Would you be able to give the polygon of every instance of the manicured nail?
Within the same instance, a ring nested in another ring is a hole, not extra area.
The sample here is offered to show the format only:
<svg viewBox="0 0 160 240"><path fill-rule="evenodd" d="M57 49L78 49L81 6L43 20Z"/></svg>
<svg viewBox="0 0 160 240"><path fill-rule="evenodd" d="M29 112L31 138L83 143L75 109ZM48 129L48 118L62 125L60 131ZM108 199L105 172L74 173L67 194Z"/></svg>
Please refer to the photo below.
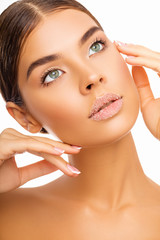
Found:
<svg viewBox="0 0 160 240"><path fill-rule="evenodd" d="M114 42L118 45L121 46L126 46L127 44L120 41L115 40Z"/></svg>
<svg viewBox="0 0 160 240"><path fill-rule="evenodd" d="M54 150L62 154L63 152L64 154L65 150L55 147Z"/></svg>
<svg viewBox="0 0 160 240"><path fill-rule="evenodd" d="M71 145L72 148L80 150L78 149L82 149L82 147L73 145Z"/></svg>
<svg viewBox="0 0 160 240"><path fill-rule="evenodd" d="M68 164L67 163L67 168L73 173L80 174L81 172L76 168Z"/></svg>

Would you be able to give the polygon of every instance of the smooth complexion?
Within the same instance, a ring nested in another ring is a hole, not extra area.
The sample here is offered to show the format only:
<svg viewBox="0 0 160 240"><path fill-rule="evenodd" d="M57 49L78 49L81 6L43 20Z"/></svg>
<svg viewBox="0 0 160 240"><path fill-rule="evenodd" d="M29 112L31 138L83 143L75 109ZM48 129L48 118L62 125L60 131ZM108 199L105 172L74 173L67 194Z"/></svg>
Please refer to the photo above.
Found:
<svg viewBox="0 0 160 240"><path fill-rule="evenodd" d="M46 128L49 132L54 134L65 143L82 146L82 150L77 155L69 155L69 162L81 171L80 175L74 179L65 175L53 182L34 190L29 190L31 194L37 195L45 203L36 208L38 215L47 206L53 214L55 221L50 219L50 214L43 212L46 224L45 228L48 233L52 233L49 223L55 224L54 235L64 240L64 236L61 230L61 225L65 222L63 229L66 239L81 239L115 239L116 234L123 234L122 239L130 239L137 232L141 240L147 237L157 235L159 231L159 219L156 214L160 211L154 210L160 199L159 188L145 176L140 164L132 136L130 131L137 118L139 110L139 102L137 90L126 64L115 46L106 36L102 30L95 31L87 40L80 44L80 40L88 30L96 26L95 22L87 15L75 10L66 10L45 17L28 38L22 52L19 67L19 86L26 105L27 110L24 116L24 121L14 114L16 119L24 126L30 115L34 121L34 125L36 130L36 123ZM119 112L112 117L102 121L97 121L88 118L92 106L97 97L102 96L107 93L113 93L123 96L123 106ZM27 73L32 63L40 59L55 54L59 57L40 66L35 67L28 75L27 80ZM98 52L93 44L96 40L106 42L106 48L103 43L97 46ZM43 86L41 77L45 75L47 84ZM46 76L46 71L54 69L58 70ZM74 226L71 233L69 229L70 225ZM126 224L131 227L126 229ZM31 206L35 209L33 202ZM32 230L34 233L34 225Z"/></svg>
<svg viewBox="0 0 160 240"><path fill-rule="evenodd" d="M132 78L124 60L112 42L105 36L104 32L100 30L95 32L87 41L80 45L79 42L82 37L88 30L96 25L94 21L85 14L74 10L68 10L47 17L32 33L28 39L22 52L19 68L19 81L20 89L28 109L31 113L49 132L53 132L64 142L84 147L85 148L113 142L129 131L135 122L138 112L138 94ZM96 98L106 93L114 93L123 96L124 102L122 112L113 118L98 123L88 118L92 106ZM43 57L52 55L53 54L59 54L61 57L56 60L35 68L32 72L27 81L27 71L32 62ZM41 86L41 77L47 70L53 68L58 69L60 76L46 87ZM97 53L90 53L90 48L96 39L106 41L106 49ZM68 17L71 13L72 17ZM65 22L65 30L64 27L64 20ZM91 135L96 137L90 137Z"/></svg>
<svg viewBox="0 0 160 240"><path fill-rule="evenodd" d="M65 143L82 146L81 152L75 156L69 156L72 165L77 167L83 173L76 180L68 179L72 184L77 185L76 197L82 198L93 199L93 202L98 202L107 207L115 206L120 204L121 186L125 184L125 178L129 184L129 178L135 178L140 182L137 176L141 170L142 172L138 159L130 131L137 117L139 109L139 103L137 91L126 64L114 45L105 35L103 31L98 30L85 42L81 46L79 43L83 35L90 29L96 25L94 21L84 13L74 10L67 10L62 12L46 17L32 33L29 37L22 52L19 67L19 84L21 92L28 110L36 120L42 124L49 132L54 133ZM123 96L123 107L119 113L112 118L98 122L88 118L91 107L96 98L106 93L114 93ZM56 61L50 61L44 65L38 66L32 71L27 80L27 72L31 64L39 59L54 54L61 55ZM47 71L52 68L60 70L60 75L56 80L52 80L48 86L42 86L41 81L41 76ZM90 55L90 48L97 38L106 41L106 48ZM129 191L133 191L134 187L129 186ZM144 177L142 173L139 177ZM125 195L124 189L122 194Z"/></svg>

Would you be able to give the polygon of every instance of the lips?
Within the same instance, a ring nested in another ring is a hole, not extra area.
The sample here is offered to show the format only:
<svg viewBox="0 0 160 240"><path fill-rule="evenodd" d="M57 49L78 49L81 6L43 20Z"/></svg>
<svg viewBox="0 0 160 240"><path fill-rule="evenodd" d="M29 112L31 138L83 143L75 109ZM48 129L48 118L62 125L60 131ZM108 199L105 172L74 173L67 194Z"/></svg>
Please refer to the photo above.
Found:
<svg viewBox="0 0 160 240"><path fill-rule="evenodd" d="M110 105L114 102L122 98L120 95L117 95L112 93L108 93L102 96L103 97L98 97L92 106L91 109L89 116L89 118L93 118L92 117L103 109L109 106Z"/></svg>

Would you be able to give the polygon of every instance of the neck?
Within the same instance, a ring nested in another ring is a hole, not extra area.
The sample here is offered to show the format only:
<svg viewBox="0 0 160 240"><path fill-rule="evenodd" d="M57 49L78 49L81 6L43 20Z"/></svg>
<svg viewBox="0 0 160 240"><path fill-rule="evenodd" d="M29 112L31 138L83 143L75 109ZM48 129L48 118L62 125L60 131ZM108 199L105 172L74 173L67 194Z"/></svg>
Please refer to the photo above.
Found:
<svg viewBox="0 0 160 240"><path fill-rule="evenodd" d="M139 161L134 142L131 133L129 133L118 141L109 145L97 148L82 149L79 154L73 155L69 155L69 163L79 169L82 173L77 177L73 178L65 176L66 181L68 182L71 193L72 191L71 196L79 200L84 200L93 205L98 205L110 207L115 207L133 202L133 200L136 201L135 197L140 193L143 188L146 181L146 177L143 171Z"/></svg>

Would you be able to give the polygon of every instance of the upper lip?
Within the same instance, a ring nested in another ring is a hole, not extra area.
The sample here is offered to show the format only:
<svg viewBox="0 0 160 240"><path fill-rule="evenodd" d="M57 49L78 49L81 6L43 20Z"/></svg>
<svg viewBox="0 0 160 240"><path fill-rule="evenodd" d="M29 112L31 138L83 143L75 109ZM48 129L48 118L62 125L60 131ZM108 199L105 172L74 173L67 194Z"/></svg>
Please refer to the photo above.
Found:
<svg viewBox="0 0 160 240"><path fill-rule="evenodd" d="M102 96L97 98L93 104L91 108L90 115L89 113L89 118L90 118L95 114L98 112L108 103L122 98L122 96L112 93L108 93Z"/></svg>

